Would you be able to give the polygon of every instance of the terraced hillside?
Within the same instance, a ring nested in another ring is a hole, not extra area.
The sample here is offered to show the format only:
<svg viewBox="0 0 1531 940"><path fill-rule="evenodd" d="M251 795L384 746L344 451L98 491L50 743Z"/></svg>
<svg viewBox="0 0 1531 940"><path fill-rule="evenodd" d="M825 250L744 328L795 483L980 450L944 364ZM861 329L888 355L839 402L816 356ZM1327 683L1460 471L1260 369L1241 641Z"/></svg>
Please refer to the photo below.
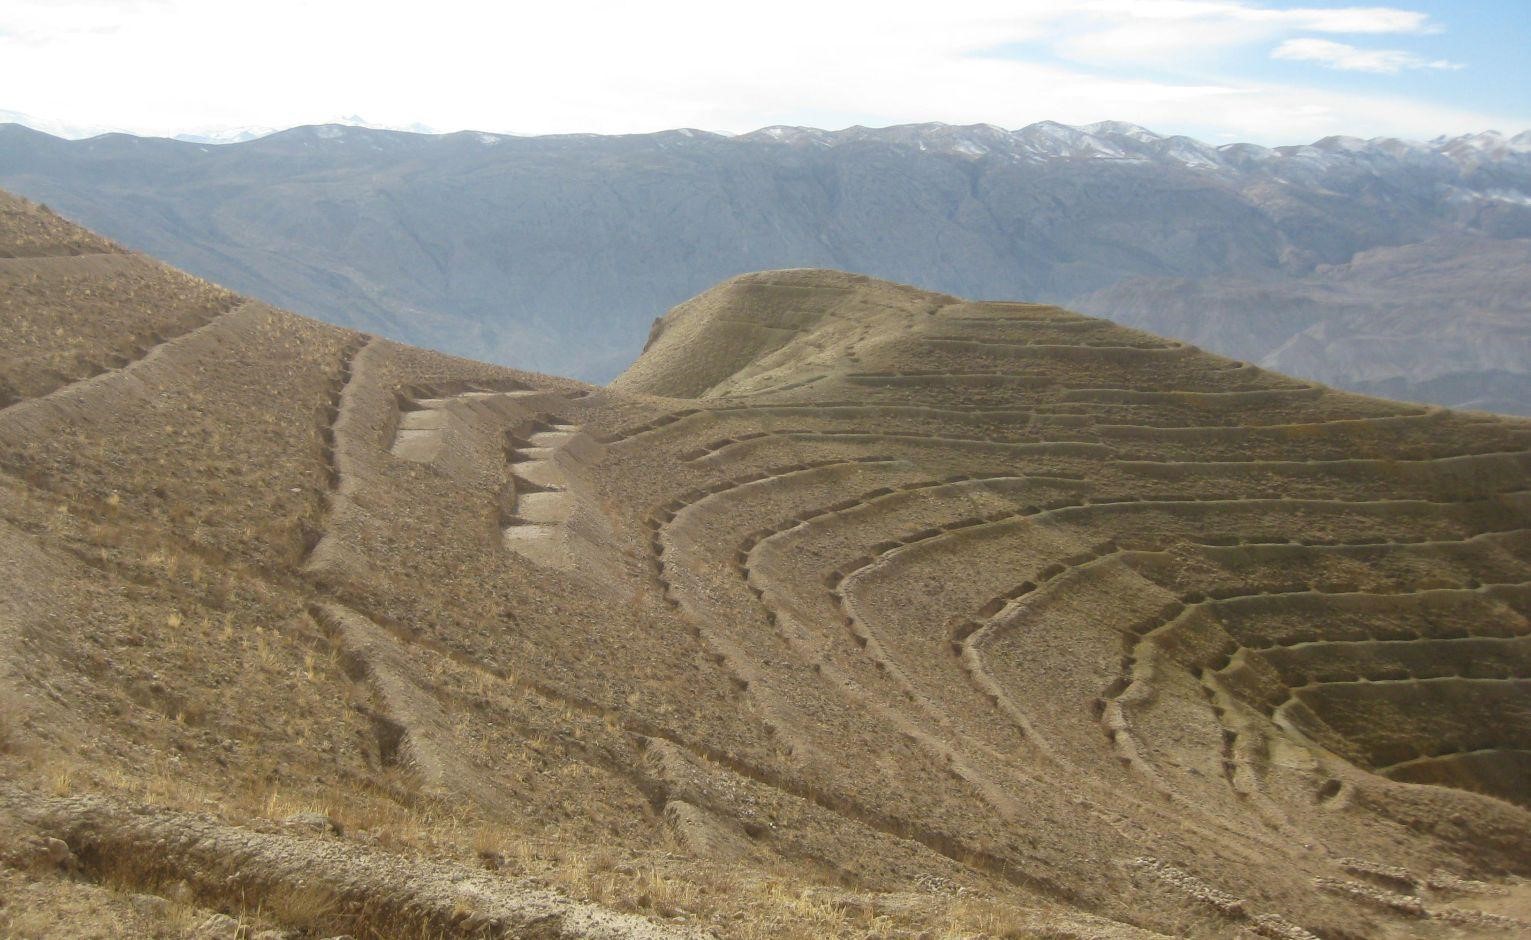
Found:
<svg viewBox="0 0 1531 940"><path fill-rule="evenodd" d="M330 327L237 298L82 233L32 205L0 202L0 297L9 333L0 424L0 853L0 931L26 936L280 930L294 936L1511 937L1531 929L1531 422L1392 403L1321 388L1048 306L964 301L832 271L776 271L736 278L670 312L635 365L608 389L451 358Z"/></svg>

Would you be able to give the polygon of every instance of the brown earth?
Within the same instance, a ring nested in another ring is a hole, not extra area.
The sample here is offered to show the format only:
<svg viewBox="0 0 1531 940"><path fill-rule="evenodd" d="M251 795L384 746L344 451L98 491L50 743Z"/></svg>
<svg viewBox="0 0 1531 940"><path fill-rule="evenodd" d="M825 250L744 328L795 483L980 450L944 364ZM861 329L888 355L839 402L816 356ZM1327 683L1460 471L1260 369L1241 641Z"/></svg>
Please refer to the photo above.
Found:
<svg viewBox="0 0 1531 940"><path fill-rule="evenodd" d="M18 199L0 199L0 308L5 311L0 428L0 936L1090 937L1511 937L1531 928L1531 423L1343 394L1049 306L970 302L826 270L773 271L733 279L664 317L639 361L608 389L456 359L323 325L237 297L95 238Z"/></svg>

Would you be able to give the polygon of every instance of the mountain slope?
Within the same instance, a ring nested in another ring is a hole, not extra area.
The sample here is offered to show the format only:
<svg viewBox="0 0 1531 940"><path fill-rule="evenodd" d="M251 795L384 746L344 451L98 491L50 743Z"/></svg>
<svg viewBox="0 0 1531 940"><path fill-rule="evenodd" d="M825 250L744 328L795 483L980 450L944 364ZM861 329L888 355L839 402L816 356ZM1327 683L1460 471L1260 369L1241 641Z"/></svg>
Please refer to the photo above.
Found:
<svg viewBox="0 0 1531 940"><path fill-rule="evenodd" d="M112 135L68 143L14 126L0 127L0 181L135 246L253 295L324 319L451 352L606 381L636 356L651 316L726 277L763 268L810 266L848 269L964 296L1024 297L1067 304L1327 381L1527 412L1523 377L1531 357L1523 283L1531 257L1531 137L1484 134L1422 144L1330 138L1305 147L1212 146L1113 122L1078 129L1046 122L1018 130L930 125L836 131L774 127L734 138L684 130L643 136L518 138L474 133L429 136L338 126L298 128L239 145L213 146ZM1386 276L1364 259L1393 250L1433 253L1447 276L1423 294ZM1421 343L1445 301L1452 307L1450 344ZM1510 276L1515 289L1489 291L1480 282Z"/></svg>
<svg viewBox="0 0 1531 940"><path fill-rule="evenodd" d="M642 358L610 389L461 360L302 319L155 267L123 308L62 319L118 250L20 201L4 200L1 276L55 301L62 325L2 364L16 397L0 414L0 757L0 930L36 936L86 930L174 936L221 909L258 927L361 936L839 936L947 934L1094 937L1506 936L1527 929L1529 625L1531 424L1339 393L1046 305L973 302L828 270L767 271L728 281L661 319ZM113 348L106 328L148 339L95 369L39 380L49 362Z"/></svg>
<svg viewBox="0 0 1531 940"><path fill-rule="evenodd" d="M1221 276L1197 280L1134 277L1076 300L1079 309L1108 315L1117 321L1185 339L1285 372L1392 397L1437 401L1480 410L1525 413L1531 398L1531 376L1523 368L1528 325L1524 298L1531 296L1531 240L1445 236L1420 243L1364 250L1346 264L1321 266L1309 275L1276 282L1268 278Z"/></svg>

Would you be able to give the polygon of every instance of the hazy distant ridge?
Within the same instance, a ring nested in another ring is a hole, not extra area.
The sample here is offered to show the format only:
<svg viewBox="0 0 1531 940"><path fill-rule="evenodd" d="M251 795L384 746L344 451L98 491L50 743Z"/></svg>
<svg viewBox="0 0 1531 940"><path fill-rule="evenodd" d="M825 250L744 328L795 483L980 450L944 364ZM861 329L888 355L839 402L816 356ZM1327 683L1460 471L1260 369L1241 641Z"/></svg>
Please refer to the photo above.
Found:
<svg viewBox="0 0 1531 940"><path fill-rule="evenodd" d="M1019 129L931 124L834 131L778 126L732 137L685 129L646 135L521 137L471 132L435 136L340 125L302 127L223 147L115 134L72 143L14 126L0 127L0 184L43 200L116 238L243 291L332 320L471 355L603 381L632 361L655 314L730 274L770 267L821 266L853 270L967 296L1024 297L1066 303L1278 368L1373 392L1531 412L1531 134L1486 132L1423 142L1332 137L1303 146L1212 145L1115 121L1075 128L1045 121Z"/></svg>

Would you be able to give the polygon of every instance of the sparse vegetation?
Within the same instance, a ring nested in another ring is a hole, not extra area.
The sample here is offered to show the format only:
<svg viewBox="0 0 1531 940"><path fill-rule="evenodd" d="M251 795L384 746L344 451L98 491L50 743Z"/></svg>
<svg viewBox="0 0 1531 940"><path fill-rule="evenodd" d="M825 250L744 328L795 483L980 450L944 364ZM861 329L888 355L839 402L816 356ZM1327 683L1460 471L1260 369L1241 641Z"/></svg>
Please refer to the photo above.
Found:
<svg viewBox="0 0 1531 940"><path fill-rule="evenodd" d="M962 301L830 271L771 272L740 278L671 313L638 366L611 390L495 368L367 338L227 297L142 260L53 264L43 247L5 269L64 331L35 329L0 375L22 394L0 417L0 767L0 932L57 934L67 922L167 937L213 927L361 937L513 935L531 921L572 936L931 937L1363 936L1431 927L1497 932L1526 919L1526 805L1531 425L1339 394L1046 306ZM213 316L98 374L33 382L57 353L164 326L155 317L195 308ZM528 551L504 530L537 525L559 553Z"/></svg>

